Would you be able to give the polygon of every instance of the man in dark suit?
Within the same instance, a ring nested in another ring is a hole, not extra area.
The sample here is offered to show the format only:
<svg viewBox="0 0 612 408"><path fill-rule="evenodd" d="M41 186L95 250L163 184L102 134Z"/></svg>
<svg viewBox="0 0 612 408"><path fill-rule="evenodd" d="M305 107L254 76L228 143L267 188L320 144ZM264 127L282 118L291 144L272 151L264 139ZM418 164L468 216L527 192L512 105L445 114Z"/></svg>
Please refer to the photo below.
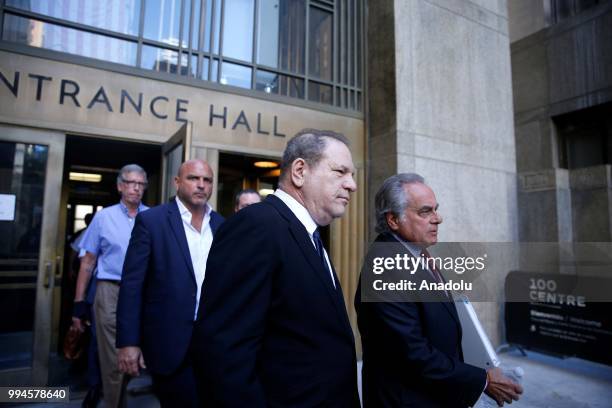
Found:
<svg viewBox="0 0 612 408"><path fill-rule="evenodd" d="M200 291L206 269L206 262L213 236L224 219L207 205L213 189L213 172L206 162L199 160L191 160L182 164L175 179L177 192L174 200L151 209L150 214L142 213L136 219L125 260L117 310L117 341L119 370L137 377L140 368L145 368L145 362L152 374L155 393L163 406L198 406L197 395L191 360L187 357L197 310Z"/></svg>
<svg viewBox="0 0 612 408"><path fill-rule="evenodd" d="M399 282L401 278L414 283L417 289L420 282L437 283L445 282L436 267L425 260L430 257L426 249L437 242L438 226L442 222L435 195L420 175L403 173L393 176L386 180L376 194L375 205L378 236L366 256L355 300L363 348L363 396L364 408L413 406L418 407L466 407L474 405L483 391L496 400L499 406L517 399L523 389L504 376L499 368L486 370L464 363L462 354L461 341L462 332L459 319L450 293L440 291L408 293L380 292L371 289L375 280L384 277L384 282ZM375 259L396 258L398 256L424 260L417 267L414 275L400 268L378 274L374 271Z"/></svg>
<svg viewBox="0 0 612 408"><path fill-rule="evenodd" d="M340 285L330 259L322 245L317 227L329 225L334 218L342 216L356 187L353 177L354 168L346 137L337 133L309 129L299 133L289 141L282 159L279 189L262 202L243 209L230 218L220 229L211 248L193 344L198 385L205 407L358 407L356 360L353 336L346 310Z"/></svg>

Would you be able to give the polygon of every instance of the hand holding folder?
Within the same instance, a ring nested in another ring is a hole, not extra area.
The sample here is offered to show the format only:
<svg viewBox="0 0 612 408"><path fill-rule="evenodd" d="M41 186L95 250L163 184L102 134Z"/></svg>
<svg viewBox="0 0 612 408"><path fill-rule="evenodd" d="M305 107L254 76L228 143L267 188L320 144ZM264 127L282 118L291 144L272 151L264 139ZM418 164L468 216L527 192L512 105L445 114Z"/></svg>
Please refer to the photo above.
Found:
<svg viewBox="0 0 612 408"><path fill-rule="evenodd" d="M456 297L455 304L462 328L462 346L464 362L487 370L487 383L484 391L490 397L495 400L500 408L504 403L510 403L514 400L518 400L523 391L522 387L503 374L500 365L500 361L490 341L479 320L473 307L465 295Z"/></svg>

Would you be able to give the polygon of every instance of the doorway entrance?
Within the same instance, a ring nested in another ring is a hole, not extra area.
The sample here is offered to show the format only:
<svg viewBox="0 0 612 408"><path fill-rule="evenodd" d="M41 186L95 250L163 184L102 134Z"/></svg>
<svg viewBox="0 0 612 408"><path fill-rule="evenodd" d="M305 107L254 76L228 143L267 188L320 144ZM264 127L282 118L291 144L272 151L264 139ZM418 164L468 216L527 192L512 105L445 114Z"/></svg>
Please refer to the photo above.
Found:
<svg viewBox="0 0 612 408"><path fill-rule="evenodd" d="M116 180L119 169L126 164L137 163L147 171L149 184L142 201L149 206L157 205L175 194L172 180L182 162L190 157L208 157L217 175L217 198L213 205L224 217L234 213L234 196L239 191L250 187L264 196L278 187L279 157L274 158L191 146L192 124L187 122L163 144L157 144L67 134L58 132L0 125L0 386L70 386L73 392L85 389L84 366L78 367L63 358L61 347L65 333L70 324L77 269L70 260L74 255L68 243L84 226L85 216L117 202ZM261 165L255 162L274 162Z"/></svg>
<svg viewBox="0 0 612 408"><path fill-rule="evenodd" d="M259 192L262 198L271 193L277 188L280 174L280 159L231 153L225 153L221 152L219 155L217 206L216 211L225 217L229 217L234 213L235 199L235 195L240 191L246 189L252 189Z"/></svg>
<svg viewBox="0 0 612 408"><path fill-rule="evenodd" d="M260 156L227 152L219 152L217 207L216 211L225 217L229 217L234 213L235 197L238 192L245 189L252 189L259 192L263 199L277 189L280 175L280 159ZM319 229L324 246L329 254L330 248L330 226L324 226Z"/></svg>
<svg viewBox="0 0 612 408"><path fill-rule="evenodd" d="M70 245L86 226L85 219L93 217L97 211L117 203L119 199L116 184L119 171L124 165L134 163L139 165L147 171L148 187L143 196L143 203L149 206L158 205L160 197L160 180L161 146L157 144L151 144L66 135L65 157L63 165L64 182L62 186L61 205L63 228L63 267L61 275L55 284L53 338L52 349L56 352L50 357L49 384L56 385L69 385L74 389L80 389L84 378L83 373L86 367L86 356L74 365L62 359L62 344L66 333L71 324L72 309L79 264L77 254Z"/></svg>

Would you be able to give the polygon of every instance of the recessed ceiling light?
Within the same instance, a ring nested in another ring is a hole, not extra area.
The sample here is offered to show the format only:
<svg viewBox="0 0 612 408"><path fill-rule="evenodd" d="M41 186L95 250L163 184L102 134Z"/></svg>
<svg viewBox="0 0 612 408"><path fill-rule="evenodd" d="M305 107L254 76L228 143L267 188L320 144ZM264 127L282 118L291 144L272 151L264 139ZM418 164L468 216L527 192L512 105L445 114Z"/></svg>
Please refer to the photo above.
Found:
<svg viewBox="0 0 612 408"><path fill-rule="evenodd" d="M74 181L90 182L95 183L101 182L102 178L101 174L92 173L70 172L69 175L69 180Z"/></svg>
<svg viewBox="0 0 612 408"><path fill-rule="evenodd" d="M258 161L254 163L254 166L260 168L274 168L278 167L278 163L271 161Z"/></svg>

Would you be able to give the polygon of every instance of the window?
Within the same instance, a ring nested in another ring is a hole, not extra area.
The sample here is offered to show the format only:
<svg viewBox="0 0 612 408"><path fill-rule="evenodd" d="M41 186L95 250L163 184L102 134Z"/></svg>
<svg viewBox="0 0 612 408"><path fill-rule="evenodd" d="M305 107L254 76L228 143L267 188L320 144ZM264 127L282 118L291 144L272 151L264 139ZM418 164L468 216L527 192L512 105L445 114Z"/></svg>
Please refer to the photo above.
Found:
<svg viewBox="0 0 612 408"><path fill-rule="evenodd" d="M551 15L552 23L555 24L579 14L588 9L599 4L607 2L609 0L551 0Z"/></svg>
<svg viewBox="0 0 612 408"><path fill-rule="evenodd" d="M193 78L285 97L300 99L348 110L362 110L363 0L77 0L6 0L2 17L2 40L160 72L164 75Z"/></svg>
<svg viewBox="0 0 612 408"><path fill-rule="evenodd" d="M601 165L612 164L612 103L604 104L569 113L553 118L559 140L559 164L561 168L573 169Z"/></svg>

